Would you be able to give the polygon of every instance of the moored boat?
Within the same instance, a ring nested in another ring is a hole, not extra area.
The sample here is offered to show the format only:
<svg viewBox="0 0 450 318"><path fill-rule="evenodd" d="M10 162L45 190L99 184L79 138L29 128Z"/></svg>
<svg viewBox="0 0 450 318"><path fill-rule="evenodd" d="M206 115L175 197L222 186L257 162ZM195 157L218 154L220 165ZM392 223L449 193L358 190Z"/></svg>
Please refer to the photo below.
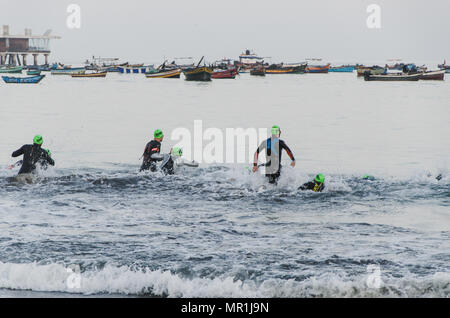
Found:
<svg viewBox="0 0 450 318"><path fill-rule="evenodd" d="M365 66L361 66L357 68L357 76L359 77L364 76L365 72L368 71L369 71L371 75L379 75L384 73L387 71L383 68L378 66L367 67Z"/></svg>
<svg viewBox="0 0 450 318"><path fill-rule="evenodd" d="M265 76L266 70L264 66L262 65L258 65L250 70L250 75L261 76Z"/></svg>
<svg viewBox="0 0 450 318"><path fill-rule="evenodd" d="M37 75L39 76L23 77L16 77L2 76L2 78L5 83L24 84L36 84L40 82L45 76L46 75Z"/></svg>
<svg viewBox="0 0 450 318"><path fill-rule="evenodd" d="M327 73L329 72L330 64L326 64L328 65L308 65L306 68L306 72L309 73Z"/></svg>
<svg viewBox="0 0 450 318"><path fill-rule="evenodd" d="M29 76L35 75L33 76L39 75L41 74L41 70L39 69L35 70L29 70L27 71L27 75L31 75Z"/></svg>
<svg viewBox="0 0 450 318"><path fill-rule="evenodd" d="M79 67L81 68L72 68L56 69L52 70L51 73L53 75L65 75L80 74L84 74L86 70L84 67Z"/></svg>
<svg viewBox="0 0 450 318"><path fill-rule="evenodd" d="M167 70L161 70L154 72L149 72L144 75L148 78L180 78L181 70L181 68L177 68L179 69Z"/></svg>
<svg viewBox="0 0 450 318"><path fill-rule="evenodd" d="M136 74L141 73L143 74L147 72L151 68L153 68L153 65L149 66L143 66L143 64L138 64L134 65L120 66L119 65L118 70L120 73L129 74Z"/></svg>
<svg viewBox="0 0 450 318"><path fill-rule="evenodd" d="M437 71L432 71L420 73L420 80L444 80L444 78L445 70L439 70Z"/></svg>
<svg viewBox="0 0 450 318"><path fill-rule="evenodd" d="M417 81L420 79L421 73L413 74L386 74L374 75L370 74L370 71L366 71L364 74L364 80L367 81Z"/></svg>
<svg viewBox="0 0 450 318"><path fill-rule="evenodd" d="M273 64L269 66L264 71L268 74L300 74L305 72L306 64L286 64L280 63L282 64Z"/></svg>
<svg viewBox="0 0 450 318"><path fill-rule="evenodd" d="M353 72L355 68L353 67L355 66L341 66L337 67L331 67L329 68L329 72Z"/></svg>
<svg viewBox="0 0 450 318"><path fill-rule="evenodd" d="M204 57L202 57L196 67L183 69L183 72L185 76L185 80L192 81L209 81L211 80L212 70L211 68L205 66L201 67L199 66L202 61Z"/></svg>
<svg viewBox="0 0 450 318"><path fill-rule="evenodd" d="M237 74L237 70L235 69L227 69L225 70L221 70L213 71L211 78L216 79L234 79Z"/></svg>
<svg viewBox="0 0 450 318"><path fill-rule="evenodd" d="M17 66L19 67L1 67L0 69L0 73L22 73L23 67L21 66Z"/></svg>
<svg viewBox="0 0 450 318"><path fill-rule="evenodd" d="M107 73L106 71L102 72L89 73L77 74L71 74L71 77L76 78L97 78L106 77Z"/></svg>

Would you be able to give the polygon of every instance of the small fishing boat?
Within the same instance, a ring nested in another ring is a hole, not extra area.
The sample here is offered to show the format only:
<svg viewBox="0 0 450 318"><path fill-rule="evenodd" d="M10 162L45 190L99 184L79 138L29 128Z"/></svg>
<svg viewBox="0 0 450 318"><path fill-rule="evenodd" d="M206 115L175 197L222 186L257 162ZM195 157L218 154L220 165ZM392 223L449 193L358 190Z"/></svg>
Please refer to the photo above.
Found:
<svg viewBox="0 0 450 318"><path fill-rule="evenodd" d="M76 78L102 78L106 77L107 73L106 71L102 72L89 73L79 74L71 74L71 77Z"/></svg>
<svg viewBox="0 0 450 318"><path fill-rule="evenodd" d="M383 74L387 71L383 68L378 66L374 66L370 67L361 66L357 68L357 77L365 76L364 75L366 71L369 71L371 75L378 75Z"/></svg>
<svg viewBox="0 0 450 318"><path fill-rule="evenodd" d="M35 69L37 70L29 70L27 71L27 75L34 76L32 75L36 76L41 74L41 70L39 69Z"/></svg>
<svg viewBox="0 0 450 318"><path fill-rule="evenodd" d="M23 67L21 66L17 66L19 67L1 67L0 69L0 73L22 73Z"/></svg>
<svg viewBox="0 0 450 318"><path fill-rule="evenodd" d="M306 67L306 72L309 73L327 73L329 72L330 64L326 64L328 65L311 65Z"/></svg>
<svg viewBox="0 0 450 318"><path fill-rule="evenodd" d="M420 73L420 80L444 80L445 70L440 70L436 71L431 71Z"/></svg>
<svg viewBox="0 0 450 318"><path fill-rule="evenodd" d="M183 72L185 76L185 80L192 81L211 81L212 69L206 66L200 67L200 64L204 58L205 57L202 57L196 67L184 69Z"/></svg>
<svg viewBox="0 0 450 318"><path fill-rule="evenodd" d="M181 70L182 72L181 68L176 68L178 69L168 70L164 70L166 69L155 71L157 72L149 72L145 73L145 76L148 78L180 78Z"/></svg>
<svg viewBox="0 0 450 318"><path fill-rule="evenodd" d="M258 65L250 70L250 75L259 76L265 76L266 70L264 66L265 65Z"/></svg>
<svg viewBox="0 0 450 318"><path fill-rule="evenodd" d="M282 64L273 64L266 68L265 72L267 73L265 74L299 74L304 73L306 68L306 64L286 64L280 63Z"/></svg>
<svg viewBox="0 0 450 318"><path fill-rule="evenodd" d="M24 84L36 84L40 82L45 76L46 75L37 75L39 76L23 77L16 77L2 76L2 78L5 83Z"/></svg>
<svg viewBox="0 0 450 318"><path fill-rule="evenodd" d="M119 73L128 74L137 74L141 73L144 74L149 71L149 69L153 68L153 65L149 66L145 66L142 64L134 64L136 65L119 66L118 69Z"/></svg>
<svg viewBox="0 0 450 318"><path fill-rule="evenodd" d="M214 79L235 79L235 77L237 74L237 69L233 68L235 69L218 70L214 71L213 72L211 76Z"/></svg>
<svg viewBox="0 0 450 318"><path fill-rule="evenodd" d="M354 66L340 66L338 67L331 67L329 68L329 72L353 72L355 70Z"/></svg>
<svg viewBox="0 0 450 318"><path fill-rule="evenodd" d="M378 75L374 75L370 74L370 71L366 71L364 75L364 80L367 81L418 81L421 75L421 73L413 74L385 74L387 75L382 74Z"/></svg>
<svg viewBox="0 0 450 318"><path fill-rule="evenodd" d="M86 70L84 67L79 67L81 68L71 68L55 69L51 71L51 75L65 75L80 74L84 74Z"/></svg>

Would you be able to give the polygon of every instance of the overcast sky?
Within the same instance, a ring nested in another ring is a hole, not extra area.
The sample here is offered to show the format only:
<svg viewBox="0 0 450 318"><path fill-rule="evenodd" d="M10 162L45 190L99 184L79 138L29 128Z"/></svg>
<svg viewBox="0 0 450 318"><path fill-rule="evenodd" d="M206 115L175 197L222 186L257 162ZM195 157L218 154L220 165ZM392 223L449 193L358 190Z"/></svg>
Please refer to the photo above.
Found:
<svg viewBox="0 0 450 318"><path fill-rule="evenodd" d="M390 58L401 58L407 61L450 61L450 1L446 0L272 0L229 0L225 1L207 0L117 0L0 0L0 25L9 24L11 34L23 34L25 28L31 28L34 34L41 34L52 28L53 34L62 36L61 40L53 40L51 60L81 64L93 55L107 57L120 57L123 61L156 63L170 57L191 56L197 58L205 55L208 62L225 57L236 59L243 50L249 48L261 56L272 57L266 61L279 62L297 62L312 57L320 57L327 61L359 62L370 61L384 61ZM81 11L81 29L69 29L66 25L68 4L79 4ZM369 15L366 10L369 4L378 4L381 8L381 29L369 29L365 23Z"/></svg>

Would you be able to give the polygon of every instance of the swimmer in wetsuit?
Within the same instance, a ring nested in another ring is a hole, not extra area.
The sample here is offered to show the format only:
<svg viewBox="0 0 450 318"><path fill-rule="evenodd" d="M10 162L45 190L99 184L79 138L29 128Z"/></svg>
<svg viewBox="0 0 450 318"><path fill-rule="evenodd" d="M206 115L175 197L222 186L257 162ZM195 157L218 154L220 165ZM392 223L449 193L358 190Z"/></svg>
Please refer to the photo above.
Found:
<svg viewBox="0 0 450 318"><path fill-rule="evenodd" d="M39 164L41 169L46 170L47 170L49 164L45 157L41 157L38 161L37 163ZM12 169L17 166L22 165L23 161L24 160L20 160L18 161L12 165L9 166L9 169ZM48 156L51 157L51 151L48 149L44 149L43 147L43 150L47 152Z"/></svg>
<svg viewBox="0 0 450 318"><path fill-rule="evenodd" d="M162 161L159 167L160 170L165 173L170 175L174 174L179 167L183 166L194 167L198 167L198 163L194 161L189 161L182 158L182 149L178 147L174 147L169 154L155 154L151 156L156 160L160 160Z"/></svg>
<svg viewBox="0 0 450 318"><path fill-rule="evenodd" d="M292 152L283 140L279 139L281 132L279 126L274 125L271 130L272 137L262 142L256 151L254 157L253 167L252 171L255 172L258 170L258 157L260 152L264 150L266 151L266 157L268 160L264 165L266 170L265 173L266 177L268 177L270 183L276 184L279 177L280 177L281 163L282 150L284 149L287 153L292 161L290 166L295 167L295 159Z"/></svg>
<svg viewBox="0 0 450 318"><path fill-rule="evenodd" d="M323 191L325 187L324 183L325 179L323 174L319 173L320 174L317 174L314 180L315 181L308 182L299 187L299 190L311 190L314 192L321 192Z"/></svg>
<svg viewBox="0 0 450 318"><path fill-rule="evenodd" d="M22 164L18 174L29 174L35 171L37 162L38 163L46 165L50 164L50 165L54 166L55 164L54 160L50 157L49 152L40 147L43 143L43 139L41 135L36 135L33 140L33 144L24 145L19 149L12 153L12 157L17 157L23 154L23 160L15 164Z"/></svg>
<svg viewBox="0 0 450 318"><path fill-rule="evenodd" d="M154 131L154 139L147 143L143 155L143 161L141 166L140 171L147 170L151 170L152 172L156 171L156 161L158 161L155 157L151 157L154 155L160 153L161 147L161 142L163 141L164 135L162 131L163 130L157 129Z"/></svg>

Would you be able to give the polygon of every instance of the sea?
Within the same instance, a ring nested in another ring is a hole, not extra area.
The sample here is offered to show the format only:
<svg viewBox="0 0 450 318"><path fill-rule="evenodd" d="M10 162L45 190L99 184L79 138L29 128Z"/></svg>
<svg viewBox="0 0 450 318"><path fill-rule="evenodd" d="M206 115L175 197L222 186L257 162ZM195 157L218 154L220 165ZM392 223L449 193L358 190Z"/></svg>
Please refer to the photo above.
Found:
<svg viewBox="0 0 450 318"><path fill-rule="evenodd" d="M447 74L444 81L392 82L366 82L352 73L266 75L260 78L243 72L234 79L217 79L210 82L192 82L181 79L147 79L144 75L108 73L106 78L74 78L49 74L37 85L0 84L0 297L120 297L219 298L414 297L425 298L448 297L450 292L450 79ZM264 136L243 144L226 138L227 130L269 132L272 125L280 125L281 136L296 157L296 167L290 166L290 158L283 152L281 176L277 185L269 184L263 174L250 172L254 152ZM139 170L145 145L151 140L155 129L162 129L165 135L161 151L166 154L184 138L186 159L199 161L199 168L182 167L173 175ZM56 164L46 170L40 168L32 184L15 181L19 167L10 168L18 159L10 155L24 144L31 144L35 134L41 134ZM297 189L320 172L325 176L325 191L318 193ZM361 178L367 174L373 176L371 180Z"/></svg>

